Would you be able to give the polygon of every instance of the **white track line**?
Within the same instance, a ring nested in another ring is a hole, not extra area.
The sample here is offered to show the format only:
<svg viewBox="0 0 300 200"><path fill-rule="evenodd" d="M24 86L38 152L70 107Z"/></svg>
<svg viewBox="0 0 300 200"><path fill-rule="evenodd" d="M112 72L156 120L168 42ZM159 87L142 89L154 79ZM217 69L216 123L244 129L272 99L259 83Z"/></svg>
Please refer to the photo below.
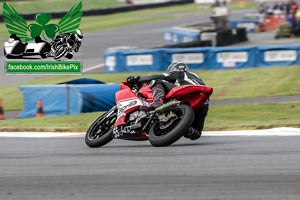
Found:
<svg viewBox="0 0 300 200"><path fill-rule="evenodd" d="M78 137L84 137L85 133L61 132L0 132L0 137L20 138L56 138L63 137L61 138Z"/></svg>
<svg viewBox="0 0 300 200"><path fill-rule="evenodd" d="M251 130L229 131L203 131L203 136L264 136L262 137L269 136L300 136L300 128L294 128L280 127L282 128L278 128L259 130ZM0 138L2 137L17 138L68 138L77 137L82 138L86 135L85 134L84 132L79 132L75 133L71 132L0 132Z"/></svg>
<svg viewBox="0 0 300 200"><path fill-rule="evenodd" d="M94 70L99 68L103 68L104 66L104 64L101 64L93 66L83 69L82 71L83 73Z"/></svg>
<svg viewBox="0 0 300 200"><path fill-rule="evenodd" d="M277 128L258 130L247 130L229 131L205 131L203 132L203 136L300 136L300 128L295 128L283 127L279 127L281 128Z"/></svg>

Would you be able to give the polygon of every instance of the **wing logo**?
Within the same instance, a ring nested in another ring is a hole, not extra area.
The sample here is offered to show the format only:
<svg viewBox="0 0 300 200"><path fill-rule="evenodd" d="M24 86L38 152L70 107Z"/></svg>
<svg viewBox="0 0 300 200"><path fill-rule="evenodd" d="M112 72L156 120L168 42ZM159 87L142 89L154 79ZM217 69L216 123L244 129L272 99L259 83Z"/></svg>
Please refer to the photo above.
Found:
<svg viewBox="0 0 300 200"><path fill-rule="evenodd" d="M4 43L4 55L8 58L22 58L26 56L31 56L38 55L42 58L52 57L55 59L60 59L63 57L70 59L73 57L73 53L78 51L82 43L83 33L80 27L79 29L82 15L82 3L81 1L76 4L59 20L57 24L50 22L53 14L49 13L35 14L35 23L28 24L22 16L8 3L4 2L3 5L3 13L4 21L10 37L7 42Z"/></svg>

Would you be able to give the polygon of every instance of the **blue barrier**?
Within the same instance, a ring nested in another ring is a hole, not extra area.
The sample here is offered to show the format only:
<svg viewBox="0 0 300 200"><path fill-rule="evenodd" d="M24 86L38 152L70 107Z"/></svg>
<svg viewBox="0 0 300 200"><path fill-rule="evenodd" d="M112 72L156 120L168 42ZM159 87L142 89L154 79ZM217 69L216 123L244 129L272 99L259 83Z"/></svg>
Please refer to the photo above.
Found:
<svg viewBox="0 0 300 200"><path fill-rule="evenodd" d="M162 60L161 54L161 50L157 49L153 49L151 50L126 50L120 51L116 50L109 52L105 52L105 71L108 72L124 72L145 71L158 71L162 70L161 67ZM124 68L124 65L126 65L126 68Z"/></svg>
<svg viewBox="0 0 300 200"><path fill-rule="evenodd" d="M189 42L198 41L200 40L200 31L198 30L189 29L179 28L173 27L175 28L166 29L164 35L164 43L167 45L171 45L176 44Z"/></svg>
<svg viewBox="0 0 300 200"><path fill-rule="evenodd" d="M218 48L214 48L210 49L209 58L209 69L215 69L236 68L247 68L252 67L256 65L255 55L256 51L256 47L238 47L234 48L230 47L222 47Z"/></svg>
<svg viewBox="0 0 300 200"><path fill-rule="evenodd" d="M87 84L83 85L79 84L61 84L57 85L19 86L19 90L22 92L24 101L24 106L22 111L18 117L23 118L35 117L37 110L37 100L40 99L43 101L43 111L46 116L56 116L70 114L78 114L84 112L104 111L108 110L115 105L115 92L119 90L119 84Z"/></svg>
<svg viewBox="0 0 300 200"><path fill-rule="evenodd" d="M257 63L259 67L276 66L280 66L299 65L300 63L300 46L271 46L267 47L257 47L257 51L256 53L257 59Z"/></svg>
<svg viewBox="0 0 300 200"><path fill-rule="evenodd" d="M161 63L162 69L163 70L165 70L167 66L171 63L175 61L179 61L188 64L190 69L208 69L209 66L207 64L209 61L209 48L185 48L183 49L165 49L161 55L164 58L160 59L164 62Z"/></svg>
<svg viewBox="0 0 300 200"><path fill-rule="evenodd" d="M300 46L266 46L264 47L222 47L190 48L183 48L167 49L169 48L134 50L123 50L107 51L104 53L105 61L105 72L134 72L157 71L164 71L171 62L178 61L187 63L190 68L194 70L201 69L219 69L242 68L258 67L277 66L300 65Z"/></svg>

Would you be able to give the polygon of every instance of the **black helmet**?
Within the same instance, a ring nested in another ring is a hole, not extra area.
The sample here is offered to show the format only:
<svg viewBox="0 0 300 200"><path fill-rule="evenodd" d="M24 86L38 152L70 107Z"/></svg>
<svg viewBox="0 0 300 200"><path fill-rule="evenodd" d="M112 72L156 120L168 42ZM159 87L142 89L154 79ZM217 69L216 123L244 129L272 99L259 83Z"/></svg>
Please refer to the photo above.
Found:
<svg viewBox="0 0 300 200"><path fill-rule="evenodd" d="M184 63L180 62L175 62L171 63L168 67L166 71L168 73L175 71L183 71L188 72L189 70L188 66Z"/></svg>

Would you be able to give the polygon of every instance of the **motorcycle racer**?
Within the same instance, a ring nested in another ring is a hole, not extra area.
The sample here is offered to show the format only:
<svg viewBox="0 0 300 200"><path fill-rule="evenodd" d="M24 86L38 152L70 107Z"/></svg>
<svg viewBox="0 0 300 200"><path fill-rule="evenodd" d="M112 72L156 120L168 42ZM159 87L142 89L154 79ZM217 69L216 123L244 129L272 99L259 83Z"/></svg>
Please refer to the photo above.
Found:
<svg viewBox="0 0 300 200"><path fill-rule="evenodd" d="M66 57L70 59L73 57L73 53L72 51L78 52L79 49L82 43L83 36L83 32L79 29L78 29L73 33L66 33L59 35L57 35L53 42L55 43L53 44L59 44L59 43L63 44L67 44L68 45L70 49Z"/></svg>
<svg viewBox="0 0 300 200"><path fill-rule="evenodd" d="M165 73L158 75L154 75L139 77L129 76L126 81L134 83L142 79L146 79L151 80L150 85L151 90L152 88L153 101L150 105L150 109L154 109L163 105L165 94L173 88L177 86L186 85L205 85L204 81L196 74L190 71L188 67L185 63L179 62L174 62L169 65ZM204 105L194 112L195 116L192 126L184 137L194 140L200 138L204 126L204 122L208 112L209 106L209 102L206 102Z"/></svg>

